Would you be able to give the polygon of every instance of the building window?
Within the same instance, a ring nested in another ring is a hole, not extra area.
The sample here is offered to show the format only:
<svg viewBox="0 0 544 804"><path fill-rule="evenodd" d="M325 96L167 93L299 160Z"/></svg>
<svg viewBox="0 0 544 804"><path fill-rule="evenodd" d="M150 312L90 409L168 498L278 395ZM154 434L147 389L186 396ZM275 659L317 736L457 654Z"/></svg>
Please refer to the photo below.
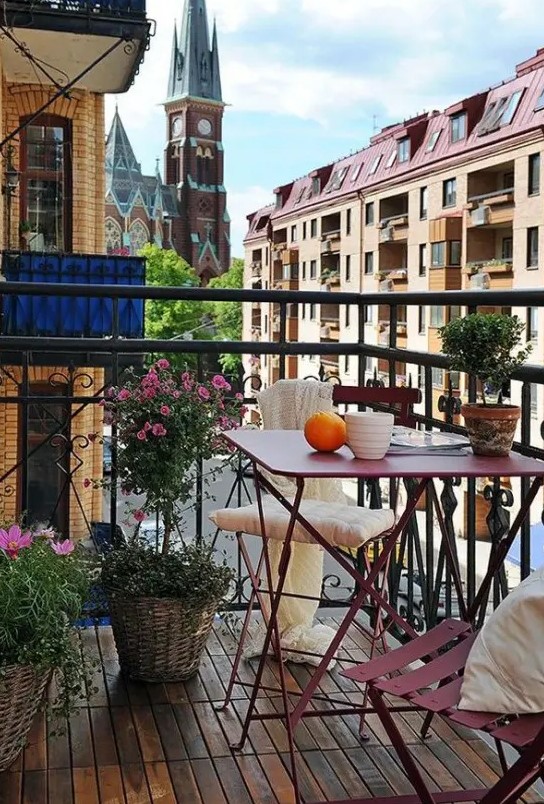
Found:
<svg viewBox="0 0 544 804"><path fill-rule="evenodd" d="M350 307L348 304L345 309L345 326L348 327L350 326Z"/></svg>
<svg viewBox="0 0 544 804"><path fill-rule="evenodd" d="M29 248L34 251L58 252L71 251L72 229L70 213L72 202L72 171L71 158L72 150L70 121L62 117L42 115L21 131L21 143L20 166L21 172L20 201L20 210L21 220L27 221L30 226L31 237L29 241Z"/></svg>
<svg viewBox="0 0 544 804"><path fill-rule="evenodd" d="M449 265L453 266L457 266L461 265L461 249L462 245L461 241L450 241L449 248L450 256L449 261Z"/></svg>
<svg viewBox="0 0 544 804"><path fill-rule="evenodd" d="M307 239L307 222L303 222L302 227L302 238L303 240Z"/></svg>
<svg viewBox="0 0 544 804"><path fill-rule="evenodd" d="M398 142L398 151L397 149L399 163L407 162L410 158L410 141L409 137L405 137Z"/></svg>
<svg viewBox="0 0 544 804"><path fill-rule="evenodd" d="M432 367L431 372L432 384L434 388L441 388L441 389L445 387L444 382L444 369L436 368Z"/></svg>
<svg viewBox="0 0 544 804"><path fill-rule="evenodd" d="M302 263L302 279L305 280L306 278L306 263L304 260Z"/></svg>
<svg viewBox="0 0 544 804"><path fill-rule="evenodd" d="M306 303L303 303L302 305L301 318L304 319L306 318Z"/></svg>
<svg viewBox="0 0 544 804"><path fill-rule="evenodd" d="M430 317L429 326L435 328L442 327L444 324L444 309L442 306L430 305Z"/></svg>
<svg viewBox="0 0 544 804"><path fill-rule="evenodd" d="M442 242L434 243L431 244L431 267L443 267L445 264L446 244L443 240Z"/></svg>
<svg viewBox="0 0 544 804"><path fill-rule="evenodd" d="M317 275L317 261L315 260L311 260L310 263L310 279L316 279Z"/></svg>
<svg viewBox="0 0 544 804"><path fill-rule="evenodd" d="M538 227L531 227L527 229L527 268L537 268L539 261L539 231Z"/></svg>
<svg viewBox="0 0 544 804"><path fill-rule="evenodd" d="M426 311L424 306L418 306L418 334L425 334L426 324Z"/></svg>
<svg viewBox="0 0 544 804"><path fill-rule="evenodd" d="M419 216L421 220L427 219L428 211L428 189L429 188L425 187L420 188L419 211Z"/></svg>
<svg viewBox="0 0 544 804"><path fill-rule="evenodd" d="M365 275L369 275L373 274L374 270L374 252L365 252L364 259L364 271Z"/></svg>
<svg viewBox="0 0 544 804"><path fill-rule="evenodd" d="M529 170L528 183L528 195L536 195L540 193L540 154L533 154L529 156L528 163Z"/></svg>
<svg viewBox="0 0 544 804"><path fill-rule="evenodd" d="M297 227L298 226L294 225L292 226L291 227L291 242L296 242L297 240Z"/></svg>
<svg viewBox="0 0 544 804"><path fill-rule="evenodd" d="M513 237L504 237L502 240L501 252L501 256L503 260L511 261L513 258Z"/></svg>
<svg viewBox="0 0 544 804"><path fill-rule="evenodd" d="M350 364L350 359L349 355L346 355L344 358L344 370L346 374L349 374Z"/></svg>
<svg viewBox="0 0 544 804"><path fill-rule="evenodd" d="M310 304L310 319L312 320L316 320L316 304Z"/></svg>
<svg viewBox="0 0 544 804"><path fill-rule="evenodd" d="M373 322L373 313L374 307L369 305L365 305L364 307L363 318L365 324L372 324Z"/></svg>
<svg viewBox="0 0 544 804"><path fill-rule="evenodd" d="M350 283L351 279L351 256L347 255L345 259L345 281Z"/></svg>
<svg viewBox="0 0 544 804"><path fill-rule="evenodd" d="M455 206L457 201L456 194L456 178L452 178L444 181L443 184L443 207Z"/></svg>
<svg viewBox="0 0 544 804"><path fill-rule="evenodd" d="M466 127L467 117L465 112L464 112L451 116L451 142L453 143L466 139Z"/></svg>
<svg viewBox="0 0 544 804"><path fill-rule="evenodd" d="M350 235L351 234L352 224L352 212L351 208L346 211L346 235Z"/></svg>
<svg viewBox="0 0 544 804"><path fill-rule="evenodd" d="M391 168L396 160L397 158L397 150L393 150L390 155L386 163L386 168Z"/></svg>
<svg viewBox="0 0 544 804"><path fill-rule="evenodd" d="M148 243L150 242L150 236L149 231L145 225L140 220L136 220L130 227L129 233L131 248L131 253L134 255L138 254L141 249Z"/></svg>
<svg viewBox="0 0 544 804"><path fill-rule="evenodd" d="M538 98L535 106L534 111L539 111L544 109L544 89L543 89Z"/></svg>
<svg viewBox="0 0 544 804"><path fill-rule="evenodd" d="M425 276L427 268L427 244L419 244L419 276Z"/></svg>
<svg viewBox="0 0 544 804"><path fill-rule="evenodd" d="M531 418L538 419L538 385L531 383L530 386L530 410Z"/></svg>
<svg viewBox="0 0 544 804"><path fill-rule="evenodd" d="M310 237L312 238L316 238L317 236L317 219L312 219L310 222Z"/></svg>
<svg viewBox="0 0 544 804"><path fill-rule="evenodd" d="M538 308L534 307L527 308L526 321L526 336L527 340L532 342L536 342L538 338Z"/></svg>
<svg viewBox="0 0 544 804"><path fill-rule="evenodd" d="M431 133L428 139L426 149L428 153L433 151L437 143L440 136L441 131L440 129Z"/></svg>
<svg viewBox="0 0 544 804"><path fill-rule="evenodd" d="M117 252L122 248L122 233L121 226L112 217L107 217L105 224L105 240L106 250L109 255Z"/></svg>
<svg viewBox="0 0 544 804"><path fill-rule="evenodd" d="M371 175L375 174L379 166L382 156L381 154L377 156L376 157L371 165L369 172L370 176Z"/></svg>
<svg viewBox="0 0 544 804"><path fill-rule="evenodd" d="M368 202L365 206L365 225L373 225L375 220L374 213L374 202Z"/></svg>
<svg viewBox="0 0 544 804"><path fill-rule="evenodd" d="M311 196L315 196L319 194L321 190L321 182L319 177L314 176L312 179L311 192Z"/></svg>

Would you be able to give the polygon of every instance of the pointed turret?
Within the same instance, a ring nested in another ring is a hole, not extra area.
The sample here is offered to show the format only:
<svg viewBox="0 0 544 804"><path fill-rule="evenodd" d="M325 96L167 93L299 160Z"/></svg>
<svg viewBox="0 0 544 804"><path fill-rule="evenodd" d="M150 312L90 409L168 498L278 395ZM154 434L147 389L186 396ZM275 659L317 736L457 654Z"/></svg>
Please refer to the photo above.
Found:
<svg viewBox="0 0 544 804"><path fill-rule="evenodd" d="M205 0L185 0L179 41L175 30L168 87L168 100L186 97L210 99L222 102L216 30L214 25L213 43L210 49L210 42L206 4Z"/></svg>

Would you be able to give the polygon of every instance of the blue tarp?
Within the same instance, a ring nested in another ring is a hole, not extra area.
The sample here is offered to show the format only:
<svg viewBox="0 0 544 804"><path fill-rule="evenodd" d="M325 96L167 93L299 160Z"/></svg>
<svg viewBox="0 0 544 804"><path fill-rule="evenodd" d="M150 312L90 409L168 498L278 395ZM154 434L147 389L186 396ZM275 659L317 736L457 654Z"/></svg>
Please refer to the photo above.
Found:
<svg viewBox="0 0 544 804"><path fill-rule="evenodd" d="M536 569L544 564L544 526L541 522L531 525L530 534L530 567L531 571ZM521 537L518 533L507 556L507 560L517 566L521 566Z"/></svg>

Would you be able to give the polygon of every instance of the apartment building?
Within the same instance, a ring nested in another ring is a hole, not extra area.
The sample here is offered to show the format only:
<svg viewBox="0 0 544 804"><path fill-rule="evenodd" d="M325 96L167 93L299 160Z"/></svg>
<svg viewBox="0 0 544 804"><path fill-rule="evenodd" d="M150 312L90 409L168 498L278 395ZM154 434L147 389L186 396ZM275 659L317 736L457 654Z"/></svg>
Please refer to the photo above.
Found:
<svg viewBox="0 0 544 804"><path fill-rule="evenodd" d="M541 193L544 140L544 48L516 67L515 76L494 87L453 104L442 112L433 111L387 127L375 135L365 149L275 189L275 204L248 215L249 226L245 242L246 286L327 291L322 304L290 306L286 330L287 340L335 342L355 341L357 330L356 310L341 310L333 297L337 290L372 292L536 287L543 283L544 211ZM434 352L440 350L436 329L458 310L434 307L399 309L396 324L396 346ZM304 356L287 359L285 376L337 375L347 382L357 381L357 365L349 357L313 359ZM278 338L277 307L256 305L244 315L244 339ZM367 343L390 343L390 327L388 306L367 307L364 337ZM544 326L535 309L513 310L527 321L527 336L537 344L534 355L541 359ZM278 377L278 359L273 357L252 366L266 385ZM455 391L459 378L436 369L432 377L435 401L451 383ZM415 367L397 364L396 382L422 383ZM383 375L389 368L375 360L369 368Z"/></svg>

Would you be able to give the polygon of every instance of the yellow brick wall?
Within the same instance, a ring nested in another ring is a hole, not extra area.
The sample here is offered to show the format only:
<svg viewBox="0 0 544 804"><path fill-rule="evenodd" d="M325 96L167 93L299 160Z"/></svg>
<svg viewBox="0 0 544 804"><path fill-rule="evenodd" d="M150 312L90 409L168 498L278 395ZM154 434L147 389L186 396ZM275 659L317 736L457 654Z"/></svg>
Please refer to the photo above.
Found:
<svg viewBox="0 0 544 804"><path fill-rule="evenodd" d="M44 114L63 116L72 122L72 252L92 254L104 252L105 141L104 126L104 96L73 89L69 98L57 98ZM83 487L84 478L100 478L102 471L102 448L98 443L88 445L86 435L102 430L102 409L95 404L73 406L70 436L74 441L74 451L70 470L72 486L69 505L69 536L79 539L88 535L87 522L102 519L102 492ZM20 471L14 470L21 455L19 443L20 417L19 404L0 403L0 478L9 473L0 484L0 518L9 518L20 514ZM9 84L2 78L0 85L1 138L18 127L21 119L34 113L57 91L37 85ZM104 370L95 368L77 368L73 380L73 395L92 398L104 385ZM52 376L56 375L55 382L69 382L69 370L65 367L49 366L29 369L29 382L48 384ZM21 379L21 368L5 367L0 372L0 396L16 397ZM12 247L18 244L19 198L16 192L12 204L10 242ZM0 236L4 249L9 245L5 225L4 197L0 195ZM19 167L19 137L14 140L14 164Z"/></svg>

